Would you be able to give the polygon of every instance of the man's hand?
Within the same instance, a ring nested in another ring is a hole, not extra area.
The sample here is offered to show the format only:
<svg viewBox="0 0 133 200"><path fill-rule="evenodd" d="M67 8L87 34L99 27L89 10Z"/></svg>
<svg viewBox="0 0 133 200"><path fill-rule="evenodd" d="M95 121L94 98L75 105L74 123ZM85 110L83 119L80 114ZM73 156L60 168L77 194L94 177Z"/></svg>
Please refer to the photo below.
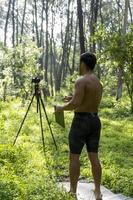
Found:
<svg viewBox="0 0 133 200"><path fill-rule="evenodd" d="M62 112L63 110L63 106L55 106L55 112Z"/></svg>
<svg viewBox="0 0 133 200"><path fill-rule="evenodd" d="M70 101L71 100L73 96L65 96L64 98L64 102L66 102L66 103Z"/></svg>

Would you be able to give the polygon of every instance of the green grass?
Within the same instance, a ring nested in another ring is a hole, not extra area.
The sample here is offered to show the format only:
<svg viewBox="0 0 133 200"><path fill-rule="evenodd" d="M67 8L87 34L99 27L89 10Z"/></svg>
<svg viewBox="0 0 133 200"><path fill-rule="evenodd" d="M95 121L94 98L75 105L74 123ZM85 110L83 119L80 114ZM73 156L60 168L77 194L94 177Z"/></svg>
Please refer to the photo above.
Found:
<svg viewBox="0 0 133 200"><path fill-rule="evenodd" d="M25 106L20 103L20 98L6 103L0 102L0 136L1 140L0 151L0 199L9 200L35 200L47 199L51 200L58 199L63 200L72 199L66 193L57 187L56 182L68 178L69 174L68 170L69 162L68 135L73 115L70 111L65 113L66 124L66 128L64 129L60 127L55 123L53 109L49 102L47 104L47 108L48 114L58 147L58 151L56 151L45 118L43 120L46 150L46 155L43 154L41 136L39 122L39 117L36 113L35 104L29 114L15 146L12 146L13 141L26 110L28 103L28 101ZM117 193L122 193L128 196L133 196L133 127L133 116L129 112L128 105L125 109L128 101L127 99L123 102L116 103L113 99L105 98L102 102L99 115L100 115L102 123L102 128L99 153L103 170L102 184ZM93 181L90 163L87 157L87 153L84 147L81 157L81 174L80 179L85 179L88 181Z"/></svg>

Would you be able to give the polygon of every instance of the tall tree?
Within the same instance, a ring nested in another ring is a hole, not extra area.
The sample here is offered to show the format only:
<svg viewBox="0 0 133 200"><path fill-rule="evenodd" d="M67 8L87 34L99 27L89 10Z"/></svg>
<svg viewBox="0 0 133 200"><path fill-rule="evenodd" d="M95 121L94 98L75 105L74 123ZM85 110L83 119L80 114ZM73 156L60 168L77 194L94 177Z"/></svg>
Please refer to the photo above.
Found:
<svg viewBox="0 0 133 200"><path fill-rule="evenodd" d="M35 15L34 4L32 4L32 40L35 41Z"/></svg>
<svg viewBox="0 0 133 200"><path fill-rule="evenodd" d="M19 16L18 5L18 0L16 0L16 45L18 45L19 41L19 17L18 14Z"/></svg>
<svg viewBox="0 0 133 200"><path fill-rule="evenodd" d="M25 18L26 12L27 0L24 1L24 6L22 19L21 30L21 37L20 41L22 41L22 37L24 32L24 28Z"/></svg>
<svg viewBox="0 0 133 200"><path fill-rule="evenodd" d="M45 4L44 0L41 0L42 4L41 18L41 24L40 37L40 47L44 45L44 16Z"/></svg>
<svg viewBox="0 0 133 200"><path fill-rule="evenodd" d="M118 76L117 87L117 91L116 100L120 99L122 96L122 92L123 78L123 66L121 66L121 62L118 67ZM125 0L125 4L124 13L123 23L122 34L124 34L125 36L127 29L128 15L129 1L127 0ZM121 41L121 48L123 48L123 41Z"/></svg>
<svg viewBox="0 0 133 200"><path fill-rule="evenodd" d="M37 44L38 48L40 43L39 40L39 36L38 23L38 13L37 4L37 0L34 0L34 12L35 16L34 14L35 18L35 22L34 20L35 26L36 34Z"/></svg>
<svg viewBox="0 0 133 200"><path fill-rule="evenodd" d="M16 26L15 19L15 6L16 0L13 0L12 3L12 28L13 26L12 33L12 44L14 48L15 46L15 38L16 40L15 35L15 31L16 33L15 26Z"/></svg>
<svg viewBox="0 0 133 200"><path fill-rule="evenodd" d="M130 15L131 23L133 23L133 16L131 7L130 0L129 1L129 11Z"/></svg>
<svg viewBox="0 0 133 200"><path fill-rule="evenodd" d="M76 25L75 32L74 41L73 52L72 65L70 72L71 76L74 72L75 66L75 57L76 53L77 41L77 30L78 24L76 20Z"/></svg>
<svg viewBox="0 0 133 200"><path fill-rule="evenodd" d="M46 0L45 12L45 16L46 22L45 21L46 25L45 23L46 27L45 25L46 31L45 35L46 33L45 47L46 51L45 49L45 56L44 71L45 69L44 79L46 83L47 87L47 95L49 95L48 82L48 68L49 54L49 41L48 34L49 36L48 29L48 20L49 20L48 16L49 6L49 2L50 1Z"/></svg>
<svg viewBox="0 0 133 200"><path fill-rule="evenodd" d="M8 6L8 10L7 13L5 26L4 31L4 44L6 47L7 43L7 31L9 19L11 7L12 0L9 0Z"/></svg>
<svg viewBox="0 0 133 200"><path fill-rule="evenodd" d="M67 59L67 54L69 41L70 37L69 39L70 24L70 8L71 0L68 0L68 4L67 15L67 23L65 33L65 39L63 41L62 50L61 61L60 66L58 70L58 73L56 83L56 91L60 91L61 84L62 80L63 70L65 69L67 61L68 57Z"/></svg>
<svg viewBox="0 0 133 200"><path fill-rule="evenodd" d="M78 16L79 30L79 35L80 49L81 54L85 52L85 40L84 34L84 30L83 26L84 28L83 21L83 16L82 5L81 0L77 0L77 8Z"/></svg>
<svg viewBox="0 0 133 200"><path fill-rule="evenodd" d="M99 6L99 0L91 0L91 10L90 8L91 12L91 16L90 27L90 35L91 37L94 36L96 27L98 14ZM91 43L90 41L90 48L91 52L94 52L95 54L96 50L96 44L94 40L91 40L94 42Z"/></svg>

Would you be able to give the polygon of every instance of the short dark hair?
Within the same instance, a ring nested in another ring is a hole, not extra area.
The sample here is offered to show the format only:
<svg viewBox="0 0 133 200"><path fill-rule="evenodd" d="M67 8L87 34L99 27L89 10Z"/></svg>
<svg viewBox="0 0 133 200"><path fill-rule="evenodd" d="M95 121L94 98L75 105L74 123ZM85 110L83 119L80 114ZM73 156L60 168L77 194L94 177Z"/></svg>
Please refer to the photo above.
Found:
<svg viewBox="0 0 133 200"><path fill-rule="evenodd" d="M82 54L81 53L80 59L80 63L83 62L86 64L88 70L91 69L92 71L95 67L97 60L95 54L87 52Z"/></svg>

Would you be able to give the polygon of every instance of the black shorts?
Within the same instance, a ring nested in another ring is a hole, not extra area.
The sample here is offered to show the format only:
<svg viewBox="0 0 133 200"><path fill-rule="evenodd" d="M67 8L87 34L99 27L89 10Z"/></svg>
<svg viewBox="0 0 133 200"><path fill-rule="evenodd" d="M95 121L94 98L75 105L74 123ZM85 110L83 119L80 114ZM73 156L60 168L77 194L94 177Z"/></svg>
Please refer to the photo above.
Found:
<svg viewBox="0 0 133 200"><path fill-rule="evenodd" d="M101 128L101 122L99 116L98 117L97 113L86 113L88 112L83 113L75 112L71 127L69 135L69 144L70 152L74 154L80 154L83 148L84 144L86 144L87 150L89 152L98 152L100 136Z"/></svg>

